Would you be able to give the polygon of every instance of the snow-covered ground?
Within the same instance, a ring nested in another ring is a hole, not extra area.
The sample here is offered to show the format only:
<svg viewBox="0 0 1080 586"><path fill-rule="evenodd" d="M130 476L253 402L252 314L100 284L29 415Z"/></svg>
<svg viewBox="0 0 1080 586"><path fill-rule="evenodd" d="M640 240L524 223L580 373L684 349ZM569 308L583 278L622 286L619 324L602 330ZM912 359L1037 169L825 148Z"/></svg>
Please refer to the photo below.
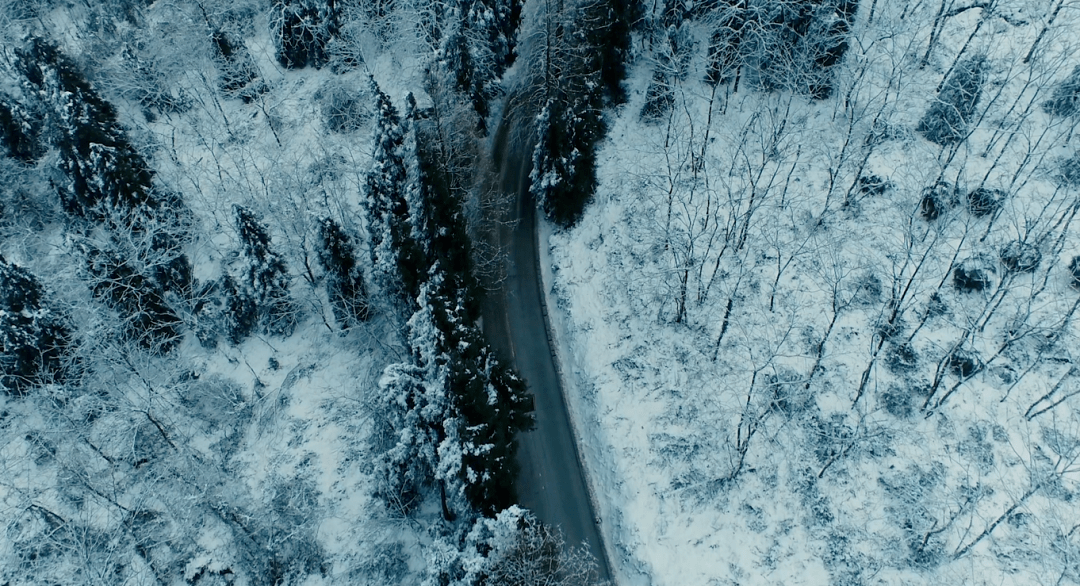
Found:
<svg viewBox="0 0 1080 586"><path fill-rule="evenodd" d="M927 65L921 68L938 5L878 2L872 24L863 5L833 98L816 102L790 93L753 91L748 74L737 92L703 83L708 28L692 22L683 34L695 40L690 74L674 80L674 106L668 115L646 124L639 116L656 59L639 41L629 103L615 111L601 152L598 194L577 227L541 234L548 291L570 398L615 565L625 584L1040 584L1080 582L1079 429L1074 359L1076 290L1069 264L1080 251L1074 216L1078 187L1061 166L1077 149L1076 118L1051 115L1042 106L1075 65L1076 13L1061 10L1030 61L1024 60L1052 14L1046 7L1018 1L959 11L944 19ZM944 79L974 55L985 55L987 68L972 135L954 150L930 142L915 130ZM929 220L921 204L926 190L940 180L957 193L939 218ZM1018 240L1040 253L1037 268L1023 267L1002 250ZM968 194L980 188L1002 190L1000 211L986 214ZM989 282L982 291L960 291L955 269L983 271Z"/></svg>
<svg viewBox="0 0 1080 586"><path fill-rule="evenodd" d="M29 24L15 22L20 13L7 5L5 36L14 47L27 29L48 35L87 70L99 91L117 107L122 126L156 173L155 185L179 194L193 214L189 255L197 279L205 284L239 268L233 204L246 205L268 224L274 247L285 258L295 279L290 288L305 318L289 337L254 336L235 346L222 339L210 349L190 334L172 354L160 358L135 347L117 346L108 312L89 295L78 245L88 236L70 233L44 178L55 172L55 152L37 168L4 188L28 190L30 204L4 219L0 244L5 259L28 268L78 323L85 357L93 362L79 385L47 387L21 399L0 393L0 513L0 579L20 583L220 583L290 577L308 584L406 584L419 582L424 569L425 520L438 516L437 508L424 508L408 519L377 498L373 472L380 418L370 396L386 363L399 359L395 328L380 316L345 333L336 326L324 290L307 279L316 264L312 225L330 215L360 238L359 187L370 165L371 117L368 74L401 106L406 91L419 88L419 48L401 35L392 43L365 45L364 66L338 75L327 69L284 70L276 61L263 3L156 3L129 21L118 8L56 5ZM267 89L250 103L221 96L202 7L220 23L247 23L228 30L251 56ZM182 104L173 111L143 107L133 98L156 82ZM143 80L119 54L124 44L152 63L162 79ZM347 133L329 130L330 108L353 108ZM17 80L6 48L3 87L17 93Z"/></svg>

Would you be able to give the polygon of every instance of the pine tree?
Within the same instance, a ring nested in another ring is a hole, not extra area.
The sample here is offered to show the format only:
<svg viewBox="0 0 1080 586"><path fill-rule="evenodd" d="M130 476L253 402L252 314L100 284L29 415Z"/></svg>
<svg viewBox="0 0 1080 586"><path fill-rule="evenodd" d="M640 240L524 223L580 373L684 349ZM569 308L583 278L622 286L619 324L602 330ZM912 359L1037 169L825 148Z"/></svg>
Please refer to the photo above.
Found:
<svg viewBox="0 0 1080 586"><path fill-rule="evenodd" d="M21 267L9 263L0 256L0 378L0 387L10 394L23 395L34 385L62 382L64 375L64 359L72 339L70 326L62 314L49 308L46 303L46 291L33 275Z"/></svg>
<svg viewBox="0 0 1080 586"><path fill-rule="evenodd" d="M7 94L0 93L0 148L6 149L8 155L24 164L33 164L45 153L39 138L40 132L39 124L23 105Z"/></svg>
<svg viewBox="0 0 1080 586"><path fill-rule="evenodd" d="M599 95L594 93L576 99L568 104L555 99L550 100L538 118L537 126L538 138L533 154L530 190L550 218L560 225L569 226L578 220L596 187L596 145L605 131L599 108Z"/></svg>
<svg viewBox="0 0 1080 586"><path fill-rule="evenodd" d="M372 92L376 97L378 110L371 168L367 175L365 204L372 261L376 282L382 290L399 299L407 309L406 316L415 306L415 299L427 272L422 239L418 238L425 230L420 202L418 166L411 114L403 120L389 99L372 80Z"/></svg>
<svg viewBox="0 0 1080 586"><path fill-rule="evenodd" d="M179 205L173 196L154 190L153 173L146 162L130 143L111 104L102 99L78 71L74 64L55 47L40 39L33 38L27 51L16 50L19 68L25 79L27 92L37 98L47 111L50 124L56 131L56 144L60 153L63 167L71 182L61 193L66 211L79 216L99 220L114 219L117 214L130 225L134 214L173 216Z"/></svg>
<svg viewBox="0 0 1080 586"><path fill-rule="evenodd" d="M460 413L459 432L462 458L459 474L464 487L465 495L471 504L486 515L492 515L517 502L514 484L518 474L516 433L533 428L532 398L528 393L524 382L510 369L491 354L490 350L483 342L480 332L469 326L462 327L451 367L451 383Z"/></svg>
<svg viewBox="0 0 1080 586"><path fill-rule="evenodd" d="M245 295L254 301L258 309L259 325L264 332L274 335L288 336L294 331L296 324L296 308L288 289L290 281L287 264L273 249L268 230L251 211L241 205L234 205L235 221L243 248L243 255L247 265L244 271L244 280L239 288L241 296Z"/></svg>
<svg viewBox="0 0 1080 586"><path fill-rule="evenodd" d="M438 310L429 294L434 286L425 283L419 297L419 308L407 322L410 355L407 361L387 366L379 383L380 395L392 434L392 445L382 456L378 465L384 483L383 496L406 508L417 501L421 489L434 481L438 470L447 468L440 461L440 457L454 461L453 447L441 447L447 437L444 422L454 420L448 378L448 358L445 352L445 336L436 323L434 314ZM444 514L450 518L452 514L444 501Z"/></svg>
<svg viewBox="0 0 1080 586"><path fill-rule="evenodd" d="M361 268L356 259L351 238L337 222L329 218L324 218L320 223L320 239L322 244L318 257L327 277L327 289L337 321L345 327L367 320L370 316L369 302Z"/></svg>

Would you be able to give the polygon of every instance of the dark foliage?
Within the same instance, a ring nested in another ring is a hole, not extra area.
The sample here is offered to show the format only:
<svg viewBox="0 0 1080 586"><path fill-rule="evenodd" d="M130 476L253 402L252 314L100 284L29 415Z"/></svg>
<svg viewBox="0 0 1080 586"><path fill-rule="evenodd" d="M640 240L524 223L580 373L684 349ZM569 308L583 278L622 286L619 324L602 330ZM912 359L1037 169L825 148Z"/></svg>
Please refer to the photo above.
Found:
<svg viewBox="0 0 1080 586"><path fill-rule="evenodd" d="M117 251L89 248L86 253L88 271L93 280L92 289L93 294L113 307L119 314L124 323L124 334L147 349L162 353L170 352L180 342L182 321L167 303L165 288L151 275L145 274Z"/></svg>
<svg viewBox="0 0 1080 586"><path fill-rule="evenodd" d="M1080 151L1070 158L1064 160L1061 165L1060 178L1065 185L1072 186L1080 186Z"/></svg>
<svg viewBox="0 0 1080 586"><path fill-rule="evenodd" d="M886 392L882 394L880 401L882 407L892 416L902 419L909 417L913 412L913 398L911 393L908 389L897 386L892 386Z"/></svg>
<svg viewBox="0 0 1080 586"><path fill-rule="evenodd" d="M626 65L630 52L632 18L634 17L633 3L622 0L606 0L598 3L595 9L599 11L601 26L589 27L589 43L597 49L595 54L598 62L595 66L599 71L599 78L609 105L618 105L626 101L626 93L622 85L626 75Z"/></svg>
<svg viewBox="0 0 1080 586"><path fill-rule="evenodd" d="M1058 116L1070 116L1080 111L1080 66L1076 66L1069 75L1054 91L1050 100L1043 103L1043 109L1048 113Z"/></svg>
<svg viewBox="0 0 1080 586"><path fill-rule="evenodd" d="M486 515L493 516L517 501L514 485L518 474L516 433L533 428L532 410L533 403L524 383L515 373L491 355L476 329L471 329L458 346L464 350L452 363L451 385L458 399L462 421L459 433L466 448L462 463L461 478L465 485L465 493L471 504Z"/></svg>
<svg viewBox="0 0 1080 586"><path fill-rule="evenodd" d="M959 266L954 269L953 276L953 283L956 289L962 292L976 292L985 290L990 284L990 280L984 269L979 268Z"/></svg>
<svg viewBox="0 0 1080 586"><path fill-rule="evenodd" d="M222 316L222 325L227 338L231 344L237 345L254 332L258 324L259 318L259 310L256 300L230 276L226 275L223 280L221 289L223 297L224 309Z"/></svg>
<svg viewBox="0 0 1080 586"><path fill-rule="evenodd" d="M271 27L277 41L277 59L282 66L292 69L299 69L309 66L320 68L329 62L330 56L327 49L330 42L338 33L340 25L340 13L337 0L275 0L272 11Z"/></svg>
<svg viewBox="0 0 1080 586"><path fill-rule="evenodd" d="M998 210L1005 198L1005 192L995 189L982 188L980 187L968 193L967 198L969 211L976 217L983 217L992 214Z"/></svg>
<svg viewBox="0 0 1080 586"><path fill-rule="evenodd" d="M920 202L920 213L925 220L932 221L938 218L942 213L955 206L958 198L958 189L956 185L952 185L939 181L932 186L926 188L923 192L923 196Z"/></svg>
<svg viewBox="0 0 1080 586"><path fill-rule="evenodd" d="M738 22L741 30L754 31L757 38L744 39L739 43L750 42L757 44L754 65L763 86L767 89L787 89L807 94L816 99L827 99L833 92L832 68L841 61L849 47L848 38L857 7L857 0L805 0L752 6L736 1L730 4L745 6L746 22Z"/></svg>
<svg viewBox="0 0 1080 586"><path fill-rule="evenodd" d="M983 367L977 356L961 350L956 350L948 357L947 364L950 372L959 377L965 379L971 377Z"/></svg>
<svg viewBox="0 0 1080 586"><path fill-rule="evenodd" d="M1016 240L1008 243L1000 250L999 257L1005 268L1009 271L1021 273L1026 273L1033 272L1038 266L1043 258L1041 252L1035 245L1022 241Z"/></svg>
<svg viewBox="0 0 1080 586"><path fill-rule="evenodd" d="M278 253L273 250L268 230L251 211L242 206L234 205L235 221L243 248L243 255L247 263L244 276L245 280L241 285L240 291L253 299L258 308L259 322L262 330L269 334L287 336L292 333L296 325L296 309L288 290L290 280L286 263Z"/></svg>
<svg viewBox="0 0 1080 586"><path fill-rule="evenodd" d="M674 92L665 74L658 69L654 72L646 93L645 102L640 113L641 120L648 122L656 122L665 119L671 111L675 98Z"/></svg>
<svg viewBox="0 0 1080 586"><path fill-rule="evenodd" d="M211 41L215 52L216 60L221 71L220 87L225 95L231 98L239 98L245 103L250 103L270 88L260 79L260 73L258 67L244 45L240 43L234 43L224 31L216 30L211 34Z"/></svg>
<svg viewBox="0 0 1080 586"><path fill-rule="evenodd" d="M40 140L40 125L25 107L9 96L0 92L0 148L6 149L7 155L25 164L34 164L44 153L44 148Z"/></svg>
<svg viewBox="0 0 1080 586"><path fill-rule="evenodd" d="M1070 276L1070 284L1075 288L1080 288L1080 256L1074 256L1070 261L1068 268Z"/></svg>
<svg viewBox="0 0 1080 586"><path fill-rule="evenodd" d="M61 382L65 376L64 358L72 339L70 325L63 315L47 306L45 289L32 274L0 257L0 378L0 387L9 394L22 395L35 385Z"/></svg>
<svg viewBox="0 0 1080 586"><path fill-rule="evenodd" d="M424 206L422 214L426 220L425 249L426 272L437 270L444 280L444 286L455 292L455 297L460 299L462 318L470 323L480 318L482 290L473 272L472 247L463 210L464 202L451 188L449 175L438 153L434 148L435 141L419 140L416 151L419 163L422 195L420 199ZM423 138L422 126L417 136Z"/></svg>
<svg viewBox="0 0 1080 586"><path fill-rule="evenodd" d="M738 84L738 73L745 59L743 41L744 29L748 22L753 22L754 16L748 12L748 0L721 0L719 8L721 17L709 40L707 79L712 84L726 83L734 79L736 91Z"/></svg>
<svg viewBox="0 0 1080 586"><path fill-rule="evenodd" d="M886 356L886 365L890 371L896 374L902 374L914 371L918 364L918 355L912 346L906 343L890 347Z"/></svg>
<svg viewBox="0 0 1080 586"><path fill-rule="evenodd" d="M492 91L488 88L488 84L493 80L488 73L477 70L476 65L471 55L466 35L469 22L463 14L460 25L443 44L443 61L447 68L453 75L455 90L469 100L478 116L479 130L486 135L487 129L487 119L490 113L489 103Z"/></svg>
<svg viewBox="0 0 1080 586"><path fill-rule="evenodd" d="M320 236L321 246L318 257L327 277L327 289L336 319L346 327L369 319L370 311L366 289L361 268L357 262L351 238L338 223L329 218L324 218L320 224Z"/></svg>
<svg viewBox="0 0 1080 586"><path fill-rule="evenodd" d="M868 176L860 176L857 180L857 188L860 195L865 196L880 196L884 194L888 187L888 182L876 175L870 175Z"/></svg>
<svg viewBox="0 0 1080 586"><path fill-rule="evenodd" d="M937 97L915 129L928 140L942 146L954 144L964 140L969 132L969 126L974 120L976 109L986 77L985 57L977 56L958 63Z"/></svg>
<svg viewBox="0 0 1080 586"><path fill-rule="evenodd" d="M539 120L538 129L539 137L533 153L533 168L530 176L532 193L542 205L544 210L551 219L561 226L571 226L578 220L596 188L596 144L606 131L597 101L598 95L592 95L593 101L577 101L572 104L563 104L556 100L550 100Z"/></svg>
<svg viewBox="0 0 1080 586"><path fill-rule="evenodd" d="M49 119L56 131L56 140L64 168L71 180L70 188L62 190L63 203L66 211L82 217L104 220L113 212L127 217L138 214L171 218L180 206L173 195L156 191L153 186L153 172L142 157L129 142L125 132L117 121L115 110L108 102L104 101L81 75L73 63L47 42L34 38L26 51L17 50L18 66L25 79L28 92L36 97L49 112Z"/></svg>

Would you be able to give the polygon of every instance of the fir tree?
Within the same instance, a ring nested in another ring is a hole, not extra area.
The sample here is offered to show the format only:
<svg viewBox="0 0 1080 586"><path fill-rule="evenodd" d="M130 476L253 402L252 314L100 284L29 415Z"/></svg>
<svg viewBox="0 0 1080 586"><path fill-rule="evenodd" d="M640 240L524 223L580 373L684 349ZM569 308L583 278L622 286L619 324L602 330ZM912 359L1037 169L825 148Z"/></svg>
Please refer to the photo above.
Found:
<svg viewBox="0 0 1080 586"><path fill-rule="evenodd" d="M345 327L367 320L370 316L369 302L361 268L356 259L351 238L338 223L329 218L324 218L320 224L320 238L322 245L318 256L327 277L327 289L337 321Z"/></svg>
<svg viewBox="0 0 1080 586"><path fill-rule="evenodd" d="M78 71L74 64L55 47L36 37L25 52L17 50L18 66L24 76L28 93L36 97L47 111L50 124L56 131L56 144L60 153L63 167L71 182L61 193L66 211L80 216L99 220L114 219L116 213L130 223L134 214L159 215L167 209L179 207L172 196L155 191L153 184L153 172L131 144L117 120L115 111L109 103L102 99Z"/></svg>
<svg viewBox="0 0 1080 586"><path fill-rule="evenodd" d="M49 308L46 303L46 291L34 276L21 267L9 263L0 256L0 377L0 387L10 394L23 395L34 385L61 382L64 376L64 358L72 339L70 327L66 319L58 312Z"/></svg>
<svg viewBox="0 0 1080 586"><path fill-rule="evenodd" d="M290 280L287 265L280 255L272 249L272 243L268 230L251 211L241 205L234 205L235 222L243 248L243 256L246 261L244 280L239 287L238 301L243 305L250 302L244 301L244 296L250 298L258 308L258 321L262 331L274 335L288 336L294 331L296 324L296 308L288 289Z"/></svg>
<svg viewBox="0 0 1080 586"><path fill-rule="evenodd" d="M372 80L372 92L376 97L378 109L371 169L367 174L365 204L372 261L377 284L384 290L400 300L411 310L426 272L422 241L417 237L424 232L418 184L419 179L411 115L402 120L389 98Z"/></svg>
<svg viewBox="0 0 1080 586"><path fill-rule="evenodd" d="M580 217L596 186L596 144L606 131L600 114L597 93L580 97L568 104L555 99L550 100L538 118L537 128L538 138L533 154L530 190L550 218L561 226L570 226Z"/></svg>

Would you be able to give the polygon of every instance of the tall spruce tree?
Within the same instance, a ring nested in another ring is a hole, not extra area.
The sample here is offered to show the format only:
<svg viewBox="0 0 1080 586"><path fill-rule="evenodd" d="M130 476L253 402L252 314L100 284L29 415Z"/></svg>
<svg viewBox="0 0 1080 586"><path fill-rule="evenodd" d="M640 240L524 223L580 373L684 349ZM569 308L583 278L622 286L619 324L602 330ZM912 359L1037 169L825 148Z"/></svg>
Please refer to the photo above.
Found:
<svg viewBox="0 0 1080 586"><path fill-rule="evenodd" d="M377 115L371 168L366 177L365 208L375 280L381 289L399 300L408 313L413 310L420 285L426 277L423 242L419 236L424 232L419 190L415 138L412 132L412 107L403 121L388 96L371 80L372 92L376 97Z"/></svg>
<svg viewBox="0 0 1080 586"><path fill-rule="evenodd" d="M100 96L82 76L74 64L54 46L34 37L26 50L16 50L17 64L24 77L27 92L40 102L53 129L62 164L71 182L61 191L64 207L69 212L82 217L100 220L120 220L137 224L131 217L139 214L173 216L179 203L170 194L154 189L152 171L143 158L130 143L125 132L118 122L114 108Z"/></svg>
<svg viewBox="0 0 1080 586"><path fill-rule="evenodd" d="M243 256L246 262L244 270L244 280L240 285L240 293L250 298L257 307L261 329L268 334L287 336L295 330L297 309L289 292L290 279L287 265L284 260L273 248L268 229L248 208L234 204L235 222L243 248Z"/></svg>
<svg viewBox="0 0 1080 586"><path fill-rule="evenodd" d="M351 238L337 222L330 218L323 218L320 223L320 240L322 245L317 256L326 274L326 287L336 319L344 328L370 319L370 307L361 267L357 261Z"/></svg>

